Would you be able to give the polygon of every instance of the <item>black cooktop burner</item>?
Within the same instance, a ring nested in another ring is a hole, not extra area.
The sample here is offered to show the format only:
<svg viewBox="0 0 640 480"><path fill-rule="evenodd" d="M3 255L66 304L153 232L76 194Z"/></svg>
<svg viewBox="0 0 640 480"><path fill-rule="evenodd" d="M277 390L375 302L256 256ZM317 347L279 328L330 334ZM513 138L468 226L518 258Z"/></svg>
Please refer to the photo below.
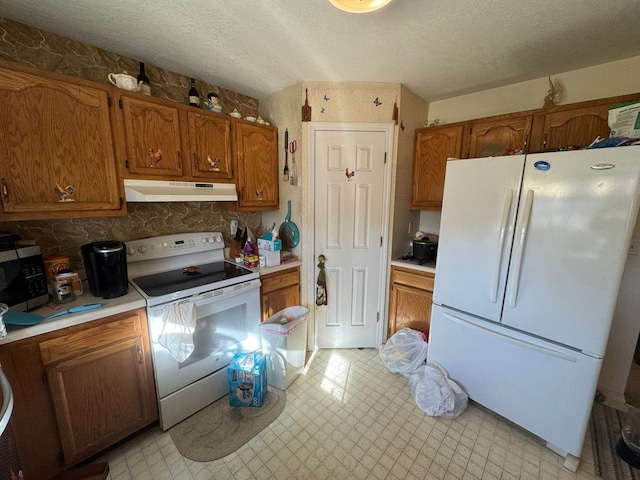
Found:
<svg viewBox="0 0 640 480"><path fill-rule="evenodd" d="M171 294L176 292L210 284L215 288L215 283L233 278L244 276L252 273L251 271L240 266L226 261L221 261L213 263L187 267L180 269L164 272L133 278L133 280L148 296L153 297Z"/></svg>

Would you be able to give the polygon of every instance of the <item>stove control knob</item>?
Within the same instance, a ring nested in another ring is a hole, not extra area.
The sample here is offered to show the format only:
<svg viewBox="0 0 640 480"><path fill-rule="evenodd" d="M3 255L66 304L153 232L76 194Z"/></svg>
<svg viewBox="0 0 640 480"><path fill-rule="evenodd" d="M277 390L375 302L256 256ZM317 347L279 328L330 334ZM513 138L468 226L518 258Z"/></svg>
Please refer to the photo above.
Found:
<svg viewBox="0 0 640 480"><path fill-rule="evenodd" d="M127 249L127 255L134 255L136 252L136 250L134 246L128 246Z"/></svg>
<svg viewBox="0 0 640 480"><path fill-rule="evenodd" d="M214 239L213 237L209 237L208 240L209 243L214 243Z"/></svg>
<svg viewBox="0 0 640 480"><path fill-rule="evenodd" d="M142 254L146 253L148 249L147 246L143 245L140 245L138 248L138 252Z"/></svg>
<svg viewBox="0 0 640 480"><path fill-rule="evenodd" d="M220 236L216 236L215 239L215 243L221 243L222 241L222 237Z"/></svg>

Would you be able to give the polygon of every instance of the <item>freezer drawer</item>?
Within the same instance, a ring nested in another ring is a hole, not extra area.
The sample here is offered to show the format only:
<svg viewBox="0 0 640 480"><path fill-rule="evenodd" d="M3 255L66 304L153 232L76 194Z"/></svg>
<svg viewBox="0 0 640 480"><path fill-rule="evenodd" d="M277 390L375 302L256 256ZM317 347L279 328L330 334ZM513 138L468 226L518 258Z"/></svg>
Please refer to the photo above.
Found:
<svg viewBox="0 0 640 480"><path fill-rule="evenodd" d="M498 325L434 305L429 342L428 361L436 361L446 369L452 379L458 382L468 394L470 398L540 437L551 445L575 456L580 457L602 361L504 328Z"/></svg>

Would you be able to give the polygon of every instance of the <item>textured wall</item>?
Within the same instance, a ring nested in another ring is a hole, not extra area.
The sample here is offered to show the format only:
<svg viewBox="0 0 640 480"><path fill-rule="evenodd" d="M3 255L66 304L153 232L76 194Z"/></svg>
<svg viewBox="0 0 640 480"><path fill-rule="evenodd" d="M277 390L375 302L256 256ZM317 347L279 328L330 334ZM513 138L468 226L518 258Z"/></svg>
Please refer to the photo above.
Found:
<svg viewBox="0 0 640 480"><path fill-rule="evenodd" d="M107 239L126 241L152 236L193 231L220 231L224 233L227 246L231 238L228 233L230 219L238 219L240 227L249 226L257 235L261 227L261 212L237 213L224 210L221 204L212 202L184 202L186 203L128 204L128 213L125 217L5 222L0 222L0 230L18 234L24 239L35 240L45 255L61 253L70 256L73 269L81 269L80 245L91 241ZM125 70L135 76L138 71L138 61L0 17L0 58L102 83L108 83L107 74L111 72L120 73ZM150 79L153 96L186 103L189 79L179 74L145 64L146 73ZM203 99L210 90L218 93L225 112L237 109L244 115L257 116L259 104L256 99L201 82L196 82Z"/></svg>

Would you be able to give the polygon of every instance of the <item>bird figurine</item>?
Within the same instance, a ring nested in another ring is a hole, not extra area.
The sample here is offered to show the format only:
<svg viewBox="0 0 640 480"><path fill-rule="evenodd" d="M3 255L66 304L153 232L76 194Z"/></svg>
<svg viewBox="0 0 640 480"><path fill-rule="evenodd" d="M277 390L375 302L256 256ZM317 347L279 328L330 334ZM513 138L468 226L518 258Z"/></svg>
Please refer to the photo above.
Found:
<svg viewBox="0 0 640 480"><path fill-rule="evenodd" d="M71 202L76 201L69 196L73 196L75 192L75 188L69 184L66 188L62 188L58 182L54 182L53 187L54 192L59 199L59 202Z"/></svg>
<svg viewBox="0 0 640 480"><path fill-rule="evenodd" d="M212 171L219 171L220 169L219 168L220 160L217 156L215 159L211 159L210 155L207 155L207 161L209 165L209 170Z"/></svg>
<svg viewBox="0 0 640 480"><path fill-rule="evenodd" d="M151 167L156 167L158 164L163 158L162 152L159 148L156 152L153 148L150 148L148 152L150 158L152 162Z"/></svg>
<svg viewBox="0 0 640 480"><path fill-rule="evenodd" d="M556 106L560 102L562 95L562 88L557 78L553 83L549 75L548 79L549 87L548 94L545 96L544 101L543 108L546 108Z"/></svg>

